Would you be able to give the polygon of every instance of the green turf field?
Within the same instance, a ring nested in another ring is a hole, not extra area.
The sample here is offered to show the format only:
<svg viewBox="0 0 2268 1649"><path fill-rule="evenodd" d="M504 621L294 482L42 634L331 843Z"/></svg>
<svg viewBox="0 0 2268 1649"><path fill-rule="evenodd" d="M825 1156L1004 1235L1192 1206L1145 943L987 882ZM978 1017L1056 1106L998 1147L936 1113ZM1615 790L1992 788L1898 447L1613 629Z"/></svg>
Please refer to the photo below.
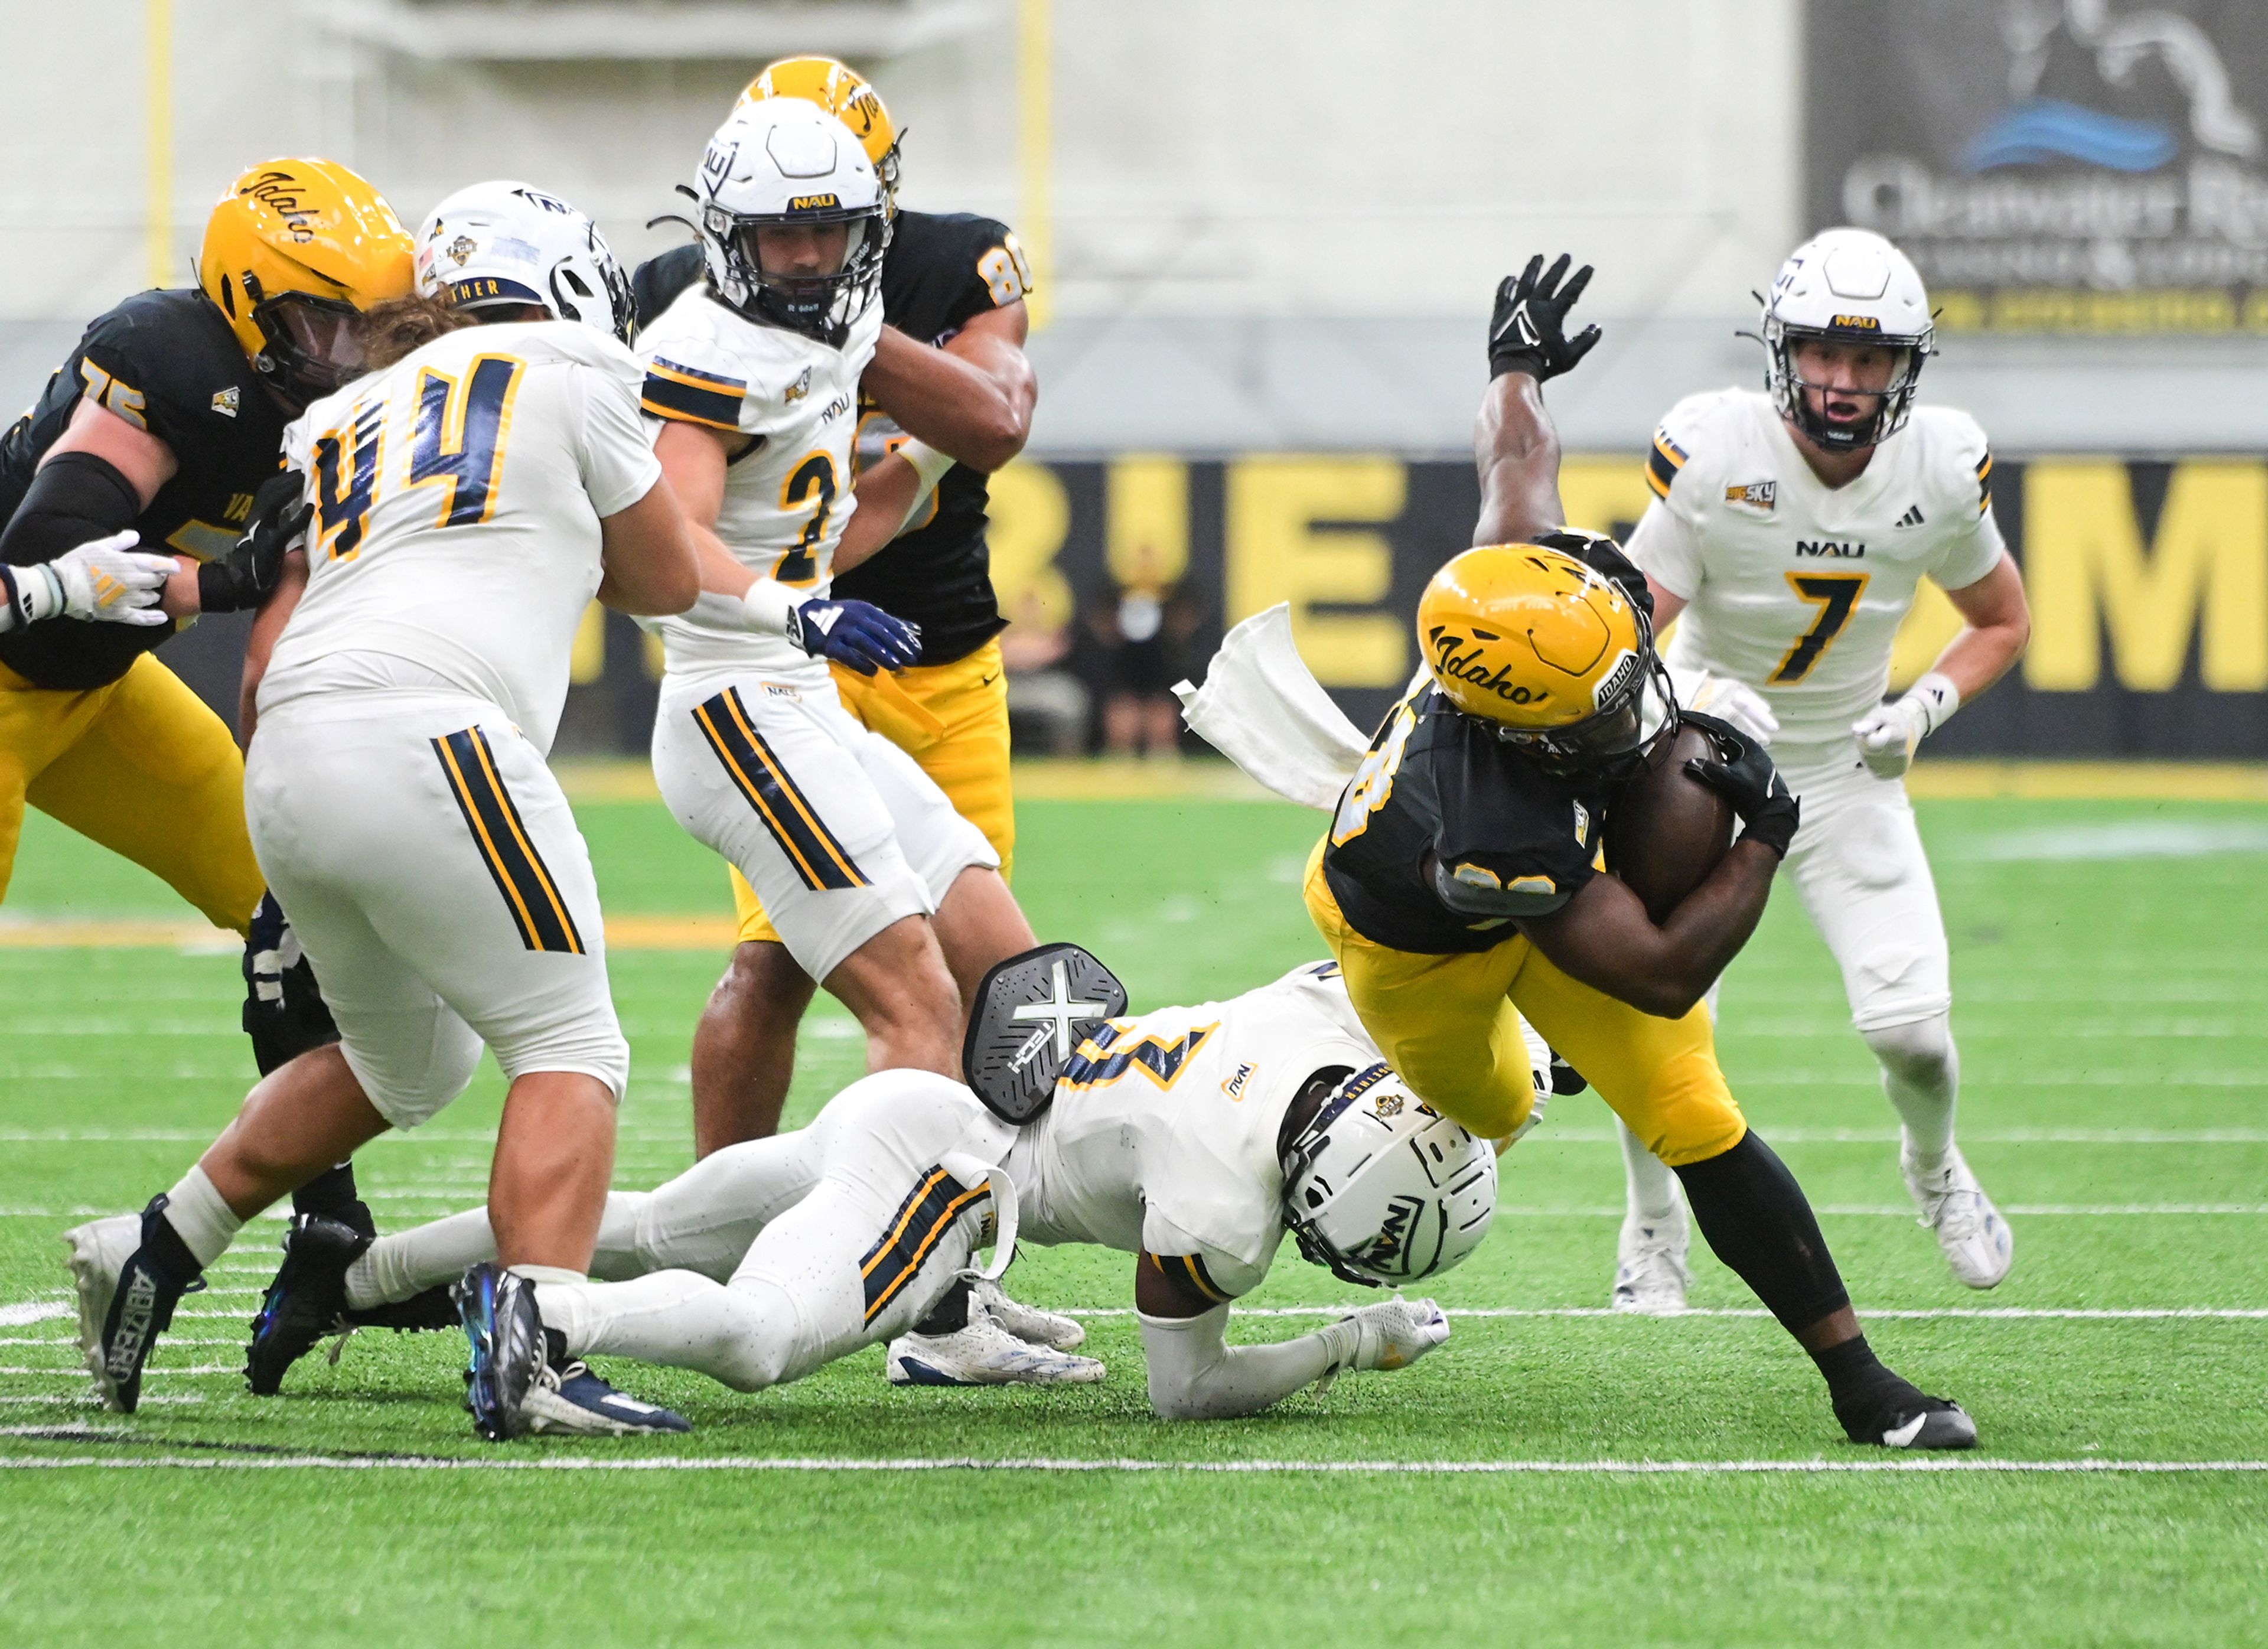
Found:
<svg viewBox="0 0 2268 1649"><path fill-rule="evenodd" d="M1606 1112L1590 1095L1565 1101L1506 1160L1505 1207L1488 1245L1437 1290L1456 1317L1451 1343L1410 1372L1354 1377L1242 1424L1172 1427L1148 1415L1125 1259L1089 1251L1027 1251L1011 1281L1033 1302L1086 1310L1108 1383L1064 1393L892 1390L873 1350L800 1384L747 1398L673 1372L612 1371L696 1423L689 1439L484 1447L460 1414L454 1336L357 1336L335 1369L310 1358L276 1401L242 1394L240 1343L277 1228L259 1221L176 1321L131 1420L101 1415L83 1396L57 1233L83 1216L134 1207L171 1182L233 1110L252 1071L236 1019L235 950L0 948L0 1644L232 1641L297 1644L1088 1643L1957 1644L2258 1643L2268 1639L2268 806L1944 800L1923 807L1955 945L1966 1152L2016 1227L2015 1272L1988 1298L1955 1285L1904 1199L1893 1130L1830 963L1791 899L1778 898L1725 990L1724 1060L1751 1115L1808 1186L1877 1346L1902 1371L1971 1409L1984 1442L1977 1455L1911 1462L1844 1444L1809 1365L1696 1241L1696 1314L1666 1322L1606 1317L1621 1182ZM1018 887L1042 936L1079 939L1115 964L1143 1006L1236 991L1318 952L1296 884L1318 817L1270 804L1154 801L1027 804ZM614 982L637 1062L622 1118L620 1182L649 1186L688 1161L687 1048L718 954L618 951ZM722 911L721 875L652 802L583 806L611 915ZM394 1226L479 1202L500 1086L493 1071L436 1124L365 1155L380 1220ZM179 917L166 889L35 816L29 821L6 921ZM849 1021L832 1011L806 1027L798 1115L860 1068ZM1353 1294L1286 1253L1255 1306L1296 1314ZM1248 1321L1248 1339L1295 1332L1297 1315Z"/></svg>

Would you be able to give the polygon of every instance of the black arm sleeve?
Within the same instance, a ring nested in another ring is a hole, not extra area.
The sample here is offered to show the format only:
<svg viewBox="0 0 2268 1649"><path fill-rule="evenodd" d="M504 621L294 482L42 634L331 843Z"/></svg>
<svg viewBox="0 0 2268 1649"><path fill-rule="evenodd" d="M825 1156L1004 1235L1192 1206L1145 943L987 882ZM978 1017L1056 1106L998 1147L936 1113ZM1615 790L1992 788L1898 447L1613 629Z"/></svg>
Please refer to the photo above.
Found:
<svg viewBox="0 0 2268 1649"><path fill-rule="evenodd" d="M12 565L30 565L51 561L81 544L115 534L133 525L143 509L133 485L117 467L97 454L70 451L50 458L37 469L25 497L0 535L0 559Z"/></svg>

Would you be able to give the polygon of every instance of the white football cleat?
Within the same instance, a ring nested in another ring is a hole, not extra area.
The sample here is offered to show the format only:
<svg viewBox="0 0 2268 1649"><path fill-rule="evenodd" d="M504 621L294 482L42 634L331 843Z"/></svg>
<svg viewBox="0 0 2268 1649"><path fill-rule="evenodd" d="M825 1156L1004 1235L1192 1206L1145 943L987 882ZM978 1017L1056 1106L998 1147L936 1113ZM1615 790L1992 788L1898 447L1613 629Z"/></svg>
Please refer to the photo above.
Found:
<svg viewBox="0 0 2268 1649"><path fill-rule="evenodd" d="M1085 1384L1101 1382L1105 1377L1105 1366L1097 1359L1071 1354L1020 1338L973 1303L965 1328L939 1336L909 1332L889 1344L885 1373L893 1385L963 1386Z"/></svg>
<svg viewBox="0 0 2268 1649"><path fill-rule="evenodd" d="M106 1406L115 1409L114 1392L104 1369L103 1336L121 1272L142 1244L142 1215L136 1213L103 1218L78 1226L63 1233L77 1297L80 1349Z"/></svg>
<svg viewBox="0 0 2268 1649"><path fill-rule="evenodd" d="M1993 1288L2006 1277L2013 1263L2013 1231L1984 1192L1958 1150L1949 1145L1939 1168L1926 1174L1918 1167L1911 1137L1902 1131L1901 1169L1907 1187L1919 1211L1919 1224L1933 1230L1955 1277L1970 1288L1981 1290Z"/></svg>
<svg viewBox="0 0 2268 1649"><path fill-rule="evenodd" d="M989 1314L1000 1326L1019 1339L1064 1352L1074 1351L1084 1343L1087 1332L1074 1318L1026 1305L1010 1298L995 1280L976 1279L971 1285L971 1308Z"/></svg>
<svg viewBox="0 0 2268 1649"><path fill-rule="evenodd" d="M1687 1263L1690 1237L1688 1218L1681 1196L1668 1219L1645 1220L1627 1213L1620 1232L1617 1270L1610 1299L1610 1307L1615 1312L1658 1316L1676 1315L1685 1311L1690 1278Z"/></svg>

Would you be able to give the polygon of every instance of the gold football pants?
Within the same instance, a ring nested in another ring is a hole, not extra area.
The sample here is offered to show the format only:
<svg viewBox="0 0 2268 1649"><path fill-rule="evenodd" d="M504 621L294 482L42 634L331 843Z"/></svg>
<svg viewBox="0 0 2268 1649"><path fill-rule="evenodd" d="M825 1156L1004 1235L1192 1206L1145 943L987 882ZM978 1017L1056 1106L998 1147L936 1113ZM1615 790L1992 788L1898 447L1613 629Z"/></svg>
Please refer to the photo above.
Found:
<svg viewBox="0 0 2268 1649"><path fill-rule="evenodd" d="M161 877L217 926L244 933L266 886L246 829L241 753L224 723L156 658L145 653L116 682L89 690L43 690L0 666L0 900L11 876L26 803Z"/></svg>
<svg viewBox="0 0 2268 1649"><path fill-rule="evenodd" d="M1005 673L997 641L954 663L862 676L838 666L829 666L844 709L852 718L906 751L945 793L955 810L981 830L999 857L1003 879L1012 873L1015 829L1010 766L1010 737ZM777 941L778 936L745 878L735 866L729 872L741 941Z"/></svg>
<svg viewBox="0 0 2268 1649"><path fill-rule="evenodd" d="M1708 1159L1737 1145L1748 1128L1714 1056L1712 1027L1705 1005L1674 1020L1652 1016L1570 977L1520 936L1478 953L1423 955L1378 945L1349 927L1324 878L1320 843L1310 861L1305 891L1309 913L1338 961L1356 1011L1390 1066L1425 1101L1481 1136L1501 1139L1523 1122L1533 1105L1532 1068L1518 1021L1522 1016L1580 1073L1657 1157L1673 1167Z"/></svg>

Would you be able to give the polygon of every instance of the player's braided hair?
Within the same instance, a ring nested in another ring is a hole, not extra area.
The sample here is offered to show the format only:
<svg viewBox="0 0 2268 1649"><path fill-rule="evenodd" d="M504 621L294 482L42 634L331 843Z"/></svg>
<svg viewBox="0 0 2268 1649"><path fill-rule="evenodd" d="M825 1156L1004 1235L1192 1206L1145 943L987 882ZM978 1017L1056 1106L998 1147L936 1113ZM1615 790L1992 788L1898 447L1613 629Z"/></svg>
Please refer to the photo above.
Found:
<svg viewBox="0 0 2268 1649"><path fill-rule="evenodd" d="M364 315L362 329L367 370L378 372L392 365L428 343L453 331L477 324L476 317L455 307L445 298L411 294L377 304Z"/></svg>

